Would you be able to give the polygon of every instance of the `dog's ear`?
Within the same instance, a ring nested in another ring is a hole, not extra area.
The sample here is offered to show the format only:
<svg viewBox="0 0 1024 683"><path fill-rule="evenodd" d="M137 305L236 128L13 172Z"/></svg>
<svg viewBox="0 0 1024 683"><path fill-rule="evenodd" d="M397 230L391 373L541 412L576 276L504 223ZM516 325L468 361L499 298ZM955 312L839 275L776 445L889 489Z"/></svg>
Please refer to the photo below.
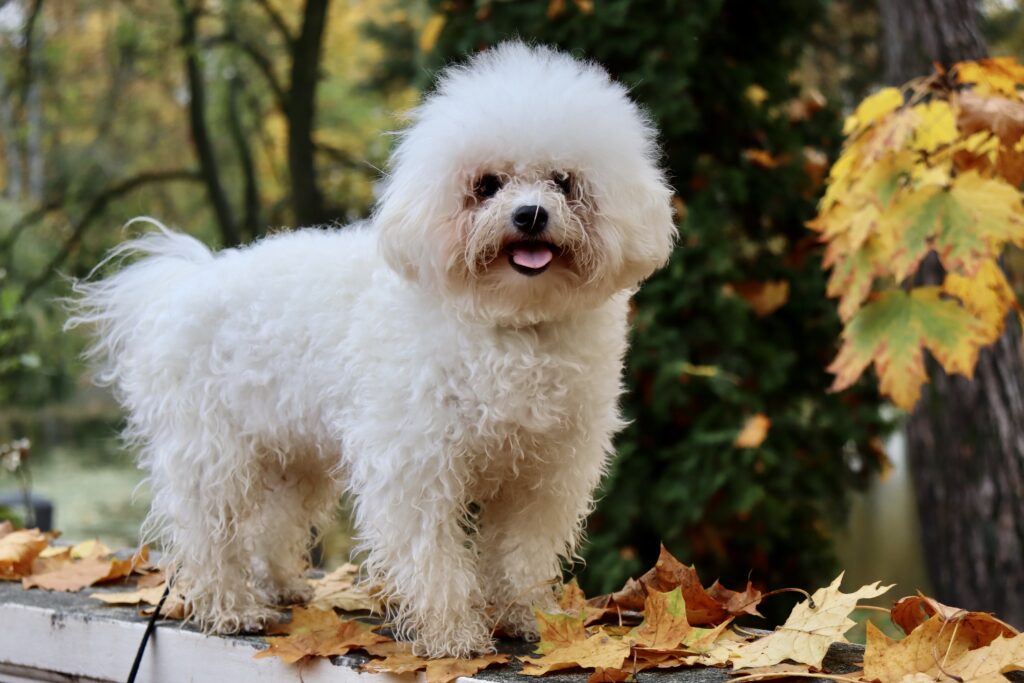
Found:
<svg viewBox="0 0 1024 683"><path fill-rule="evenodd" d="M667 186L661 172L649 167L626 182L615 183L609 190L615 196L605 196L599 211L599 221L606 225L600 231L617 236L619 260L616 276L618 286L623 289L635 287L668 261L673 250L678 233L671 202L672 190Z"/></svg>
<svg viewBox="0 0 1024 683"><path fill-rule="evenodd" d="M429 248L427 235L429 220L429 211L424 211L425 200L415 197L414 193L402 192L392 181L387 187L373 216L373 224L378 233L378 244L381 254L390 267L396 272L409 280L416 281L420 280L425 250Z"/></svg>

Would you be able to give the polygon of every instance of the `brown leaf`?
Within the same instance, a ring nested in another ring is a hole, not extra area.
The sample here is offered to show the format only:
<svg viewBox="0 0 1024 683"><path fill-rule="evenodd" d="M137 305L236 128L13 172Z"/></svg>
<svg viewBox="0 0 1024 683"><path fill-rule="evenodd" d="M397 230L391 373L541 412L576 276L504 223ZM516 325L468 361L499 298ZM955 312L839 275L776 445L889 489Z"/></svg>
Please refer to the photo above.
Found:
<svg viewBox="0 0 1024 683"><path fill-rule="evenodd" d="M267 634L288 634L282 637L264 638L270 647L256 654L254 658L278 657L286 663L293 663L311 655L324 657L347 654L351 649L359 649L391 640L374 632L371 627L358 621L339 618L333 610L296 607L292 611L292 621L285 624L274 624L267 628Z"/></svg>
<svg viewBox="0 0 1024 683"><path fill-rule="evenodd" d="M631 632L630 639L636 645L653 650L671 650L677 648L693 630L686 618L687 609L680 588L678 587L667 593L652 591L648 592L644 612L645 617L643 623Z"/></svg>
<svg viewBox="0 0 1024 683"><path fill-rule="evenodd" d="M597 668L589 677L587 683L622 683L632 678L632 672L621 669L601 668Z"/></svg>
<svg viewBox="0 0 1024 683"><path fill-rule="evenodd" d="M381 600L373 593L373 587L365 582L356 586L355 582L358 574L358 566L350 563L346 563L332 572L319 579L311 579L310 583L314 590L314 596L308 605L324 609L337 609L350 612L367 611L372 611L381 606Z"/></svg>
<svg viewBox="0 0 1024 683"><path fill-rule="evenodd" d="M587 635L584 625L584 616L562 613L545 613L535 608L534 612L537 622L540 640L535 651L541 655L586 639Z"/></svg>
<svg viewBox="0 0 1024 683"><path fill-rule="evenodd" d="M658 561L654 567L637 580L630 579L621 590L611 595L611 601L623 609L640 611L644 609L647 593L651 591L666 593L677 587L680 588L686 604L688 623L695 626L712 625L720 623L728 617L729 613L721 603L705 591L694 568L684 565L662 546Z"/></svg>
<svg viewBox="0 0 1024 683"><path fill-rule="evenodd" d="M364 664L360 669L367 672L405 674L424 671L427 683L450 683L461 676L471 676L481 670L497 664L506 664L509 660L509 656L500 654L486 655L470 659L456 658L424 659L412 654L411 649L407 643L395 643L385 650L378 648L378 652L387 651L385 658L380 660L372 660Z"/></svg>
<svg viewBox="0 0 1024 683"><path fill-rule="evenodd" d="M743 156L749 161L763 168L770 169L774 169L783 164L787 163L792 158L788 155L773 155L766 150L758 149L746 149Z"/></svg>
<svg viewBox="0 0 1024 683"><path fill-rule="evenodd" d="M764 414L758 413L747 418L741 430L736 437L734 441L734 446L738 448L757 448L764 442L771 426L771 420Z"/></svg>
<svg viewBox="0 0 1024 683"><path fill-rule="evenodd" d="M971 649L987 645L998 637L1013 637L1020 632L1016 629L988 613L978 612L970 612L958 608L946 606L920 593L916 596L908 596L897 601L891 611L891 618L905 633L909 634L935 614L944 621L955 623L962 637L970 638Z"/></svg>
<svg viewBox="0 0 1024 683"><path fill-rule="evenodd" d="M60 561L52 565L48 565L42 573L35 573L22 579L22 586L27 589L36 587L53 591L76 592L93 585L126 577L136 568L148 562L148 548L144 547L129 559L113 557L105 559L93 555L80 560Z"/></svg>
<svg viewBox="0 0 1024 683"><path fill-rule="evenodd" d="M997 96L984 97L970 91L963 91L958 98L959 110L958 125L965 134L969 135L979 131L990 131L1000 138L1003 145L1012 146L1024 135L1024 102Z"/></svg>
<svg viewBox="0 0 1024 683"><path fill-rule="evenodd" d="M759 680L772 680L782 678L792 677L791 674L806 674L811 672L811 667L805 664L781 663L769 666L755 667L737 671L735 670L729 671L729 675L734 676L757 676Z"/></svg>
<svg viewBox="0 0 1024 683"><path fill-rule="evenodd" d="M949 676L958 676L962 683L1006 683L1007 679L1003 674L1024 669L1024 635L1019 635L1012 638L998 638L988 646L968 651L944 667Z"/></svg>
<svg viewBox="0 0 1024 683"><path fill-rule="evenodd" d="M742 592L733 591L724 587L717 581L705 592L721 604L729 614L737 616L743 614L762 617L757 608L762 598L762 592L754 587L749 580L746 589Z"/></svg>
<svg viewBox="0 0 1024 683"><path fill-rule="evenodd" d="M29 575L32 570L33 561L48 546L48 538L38 529L31 529L16 531L11 531L13 527L6 522L4 532L0 539L0 580L17 580Z"/></svg>
<svg viewBox="0 0 1024 683"><path fill-rule="evenodd" d="M141 604L156 605L160 600L165 589L165 584L161 584L153 586L136 588L136 591L93 593L88 596L108 604L115 605L137 605Z"/></svg>
<svg viewBox="0 0 1024 683"><path fill-rule="evenodd" d="M617 669L622 667L630 652L630 644L601 631L583 641L575 642L565 647L558 648L539 658L523 659L522 674L533 676L543 675L551 671L573 668L604 668Z"/></svg>
<svg viewBox="0 0 1024 683"><path fill-rule="evenodd" d="M899 642L889 638L870 622L867 623L867 638L864 659L864 670L865 678L883 683L898 683L907 675L922 673L937 676L941 673L939 663L944 659L959 657L969 649L968 642L958 637L954 638L956 629L938 617L934 617Z"/></svg>
<svg viewBox="0 0 1024 683"><path fill-rule="evenodd" d="M786 279L776 281L746 281L731 284L733 291L748 303L758 317L764 317L771 314L787 303L790 292L790 284Z"/></svg>

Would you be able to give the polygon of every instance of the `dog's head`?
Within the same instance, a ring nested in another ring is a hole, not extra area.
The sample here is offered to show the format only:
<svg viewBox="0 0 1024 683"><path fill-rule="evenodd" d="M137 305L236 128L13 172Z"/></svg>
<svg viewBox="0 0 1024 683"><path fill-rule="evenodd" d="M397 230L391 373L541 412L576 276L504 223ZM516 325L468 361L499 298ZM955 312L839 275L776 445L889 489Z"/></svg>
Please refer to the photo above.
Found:
<svg viewBox="0 0 1024 683"><path fill-rule="evenodd" d="M671 192L657 163L656 134L648 119L601 67L548 49L515 42L498 46L473 58L467 65L448 68L440 76L435 92L413 113L413 124L404 132L391 160L390 174L374 218L385 259L400 274L442 294L465 315L490 322L519 325L554 319L599 304L617 292L634 287L668 259L676 233L671 210Z"/></svg>

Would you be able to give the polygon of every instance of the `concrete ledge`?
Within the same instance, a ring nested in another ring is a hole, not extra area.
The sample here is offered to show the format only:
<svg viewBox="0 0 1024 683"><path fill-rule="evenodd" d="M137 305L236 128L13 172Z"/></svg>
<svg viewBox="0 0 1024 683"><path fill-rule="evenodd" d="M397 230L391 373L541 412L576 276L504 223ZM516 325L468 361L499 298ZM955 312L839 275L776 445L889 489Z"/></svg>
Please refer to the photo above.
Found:
<svg viewBox="0 0 1024 683"><path fill-rule="evenodd" d="M146 623L134 608L112 607L87 597L91 592L125 590L124 584L69 594L22 589L18 582L0 582L0 682L49 681L94 683L126 680ZM237 682L270 683L297 681L308 683L407 683L411 678L389 674L360 673L356 668L367 659L358 655L316 660L291 666L273 658L254 660L253 655L264 646L260 638L252 636L223 637L207 636L176 622L160 622L147 648L137 680L152 683L232 683ZM486 681L502 683L586 683L587 673L556 674L538 678L518 676L516 663L506 669L486 670L460 682ZM640 675L644 680L660 683L724 683L730 678L724 670L707 667L673 671L646 671ZM854 670L864 651L859 647L835 645L825 663L830 671L840 673ZM532 650L532 645L509 640L500 644L499 650L521 656Z"/></svg>

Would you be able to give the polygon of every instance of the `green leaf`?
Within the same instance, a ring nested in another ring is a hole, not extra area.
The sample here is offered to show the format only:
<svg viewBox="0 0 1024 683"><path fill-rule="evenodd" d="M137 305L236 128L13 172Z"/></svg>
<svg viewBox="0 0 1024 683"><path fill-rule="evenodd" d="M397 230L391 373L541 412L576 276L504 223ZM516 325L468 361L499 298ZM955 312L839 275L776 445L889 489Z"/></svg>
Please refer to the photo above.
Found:
<svg viewBox="0 0 1024 683"><path fill-rule="evenodd" d="M928 381L923 359L923 351L926 347L948 372L971 376L979 349L989 335L985 325L954 300L942 298L940 287L923 287L907 292L896 290L885 292L875 301L863 307L849 323L843 333L843 347L829 368L836 376L831 390L838 391L851 386L872 362L880 379L880 389L898 405L909 410L919 398L921 385Z"/></svg>

